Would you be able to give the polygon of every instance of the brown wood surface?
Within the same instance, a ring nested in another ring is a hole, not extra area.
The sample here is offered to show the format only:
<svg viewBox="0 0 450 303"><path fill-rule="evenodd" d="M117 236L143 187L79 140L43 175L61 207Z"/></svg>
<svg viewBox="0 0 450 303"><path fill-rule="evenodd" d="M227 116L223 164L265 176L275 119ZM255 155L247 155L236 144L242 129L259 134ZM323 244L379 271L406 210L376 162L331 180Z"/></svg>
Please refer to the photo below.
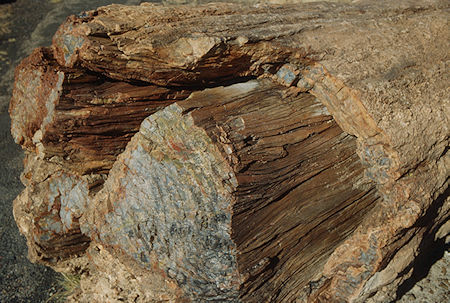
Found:
<svg viewBox="0 0 450 303"><path fill-rule="evenodd" d="M105 173L110 169L117 155L121 153L130 139L138 130L140 123L145 117L175 101L183 99L189 95L189 91L171 89L149 85L141 85L118 81L90 72L84 69L66 68L59 66L53 58L51 50L47 48L39 48L16 69L17 78L14 94L10 104L11 109L13 136L17 142L31 151L36 151L41 157L66 166L80 174L93 173Z"/></svg>
<svg viewBox="0 0 450 303"><path fill-rule="evenodd" d="M195 124L204 129L220 149L235 173L238 184L233 194L232 211L232 238L237 247L237 264L242 277L240 297L245 302L260 302L270 298L274 301L293 301L317 272L318 264L332 252L336 246L351 233L378 199L373 186L362 190L356 187L363 177L363 168L356 154L355 138L344 133L324 107L311 94L290 92L281 86L263 82L258 91L236 97L237 101L228 101L229 91L217 89L193 94L187 102L180 104L184 111L190 111ZM220 100L217 95L225 95Z"/></svg>
<svg viewBox="0 0 450 303"><path fill-rule="evenodd" d="M233 4L170 7L145 3L140 6L113 5L68 18L55 35L52 47L34 51L16 70L16 85L10 107L13 137L30 153L29 176L24 178L27 188L15 203L16 219L31 248L45 242L45 252L55 259L54 268L83 268L82 289L74 300L89 302L115 300L221 302L384 302L395 298L397 288L410 276L413 258L449 218L449 119L448 26L449 4L444 1L422 1L407 0L348 3L321 3L249 6ZM70 222L78 236L89 237L70 248L52 251L52 244L66 238L70 247ZM139 277L123 281L113 270L96 264L112 263L126 276L138 273ZM63 225L62 231L38 224L43 219ZM110 295L95 293L100 284L115 290ZM150 291L143 291L141 277L145 277ZM41 256L32 255L34 260L50 264ZM48 202L57 197L62 203Z"/></svg>

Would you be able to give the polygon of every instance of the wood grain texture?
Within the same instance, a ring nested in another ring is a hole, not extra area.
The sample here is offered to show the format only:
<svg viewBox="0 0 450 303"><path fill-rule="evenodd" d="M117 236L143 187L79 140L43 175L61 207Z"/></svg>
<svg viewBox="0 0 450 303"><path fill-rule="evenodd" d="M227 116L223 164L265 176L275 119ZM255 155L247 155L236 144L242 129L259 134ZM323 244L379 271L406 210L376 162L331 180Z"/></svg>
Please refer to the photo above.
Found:
<svg viewBox="0 0 450 303"><path fill-rule="evenodd" d="M175 101L186 98L190 92L182 89L176 90L157 86L116 81L83 69L61 67L54 60L50 49L42 48L35 50L16 70L16 78L14 93L10 105L10 112L12 119L12 131L15 141L31 151L35 151L40 157L65 166L80 174L95 173L106 173L139 127L140 123L145 117Z"/></svg>
<svg viewBox="0 0 450 303"><path fill-rule="evenodd" d="M80 220L80 231L113 258L130 261L125 267L146 269L173 288L163 296L169 300L241 302L383 302L395 299L396 289L411 273L410 266L419 248L437 233L449 217L448 187L450 166L449 149L448 27L449 5L446 1L391 1L250 6L231 4L170 7L150 4L138 6L112 5L68 18L55 35L51 49L37 50L17 69L16 88L10 108L15 141L47 161L60 166L78 176L110 172L104 186L96 187ZM108 276L96 266L91 275ZM143 302L160 296L142 295ZM85 283L85 293L92 291ZM120 294L130 298L125 290Z"/></svg>
<svg viewBox="0 0 450 303"><path fill-rule="evenodd" d="M160 267L183 291L184 295L192 301L255 302L290 302L299 296L338 244L348 237L379 199L373 186L358 188L363 182L363 168L356 154L355 138L344 133L337 125L324 106L308 93L299 93L266 79L194 92L188 99L174 104L144 120L139 132L116 162L103 189L99 193L82 220L82 230L113 253L121 251L146 268Z"/></svg>
<svg viewBox="0 0 450 303"><path fill-rule="evenodd" d="M396 162L382 169L395 179L407 171L407 167L423 160L431 149L443 150L448 132L428 127L430 121L422 119L421 113L431 107L437 109L432 119L439 124L448 117L448 100L443 93L447 91L448 73L443 69L449 55L442 50L447 48L449 33L447 24L448 4L444 1L431 1L426 3L411 1L382 2L378 1L353 4L325 3L312 3L282 6L278 5L253 7L224 3L194 7L167 7L144 3L140 7L110 6L70 19L62 25L54 38L55 56L60 64L66 66L80 65L118 79L136 79L162 85L211 84L239 77L258 76L268 71L274 72L285 63L297 64L302 74L302 84L309 83L309 89L324 102L344 130L363 139L371 137L370 145L386 145L396 150L385 151ZM407 148L413 135L422 141L416 148ZM410 102L418 95L425 101ZM320 62L319 68L314 68L314 62ZM406 122L417 125L411 129ZM412 110L412 116L404 116ZM408 72L400 73L405 68ZM398 102L388 100L403 100Z"/></svg>
<svg viewBox="0 0 450 303"><path fill-rule="evenodd" d="M237 102L229 102L226 98L218 104L210 101L219 99L215 95L233 96L233 91L238 85L223 89L195 93L181 105L185 111L189 111L196 125L204 129L220 149L232 168L238 183L235 189L232 205L232 238L237 247L237 262L241 277L240 300L247 302L275 301L290 302L299 297L304 288L317 272L321 260L331 253L337 245L350 234L378 199L373 187L362 190L354 187L362 182L363 169L356 154L355 138L343 133L324 107L310 94L290 92L282 86L263 81L257 84L257 89L236 96Z"/></svg>

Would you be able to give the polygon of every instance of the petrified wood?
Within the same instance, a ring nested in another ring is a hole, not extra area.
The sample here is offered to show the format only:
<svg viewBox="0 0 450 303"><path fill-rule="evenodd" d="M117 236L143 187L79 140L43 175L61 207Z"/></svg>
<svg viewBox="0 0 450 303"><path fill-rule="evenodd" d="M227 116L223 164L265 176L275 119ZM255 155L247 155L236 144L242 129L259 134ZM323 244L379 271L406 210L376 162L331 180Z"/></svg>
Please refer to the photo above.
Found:
<svg viewBox="0 0 450 303"><path fill-rule="evenodd" d="M192 94L188 99L174 104L144 120L139 131L115 164L104 187L91 204L93 217L87 219L85 233L106 247L121 247L125 253L149 269L156 266L176 281L178 286L195 301L220 300L242 300L248 302L261 302L269 298L273 301L291 301L298 297L306 283L312 279L328 256L354 229L375 204L378 198L373 185L363 189L356 186L362 182L363 168L357 156L355 139L341 130L323 105L308 93L298 93L267 79L211 89Z"/></svg>
<svg viewBox="0 0 450 303"><path fill-rule="evenodd" d="M54 163L59 163L81 174L107 172L114 162L116 156L122 152L130 139L137 131L142 120L147 116L173 102L187 97L190 93L183 90L172 90L168 88L117 81L79 68L67 68L59 66L53 58L52 50L48 48L38 48L17 67L14 91L10 106L10 114L12 118L12 133L15 141L30 151L36 152L41 158L48 159Z"/></svg>
<svg viewBox="0 0 450 303"><path fill-rule="evenodd" d="M14 94L10 108L13 135L29 154L23 179L28 188L15 200L15 217L29 244L31 258L62 270L62 264L82 273L81 290L73 300L84 302L124 301L233 302L384 302L395 299L396 289L411 275L414 256L436 233L443 234L449 215L448 189L450 160L447 153L449 144L448 53L448 2L387 1L350 4L317 3L280 6L219 4L191 7L144 4L138 7L113 5L70 17L55 34L52 47L37 50L17 68ZM68 264L77 259L77 269Z"/></svg>
<svg viewBox="0 0 450 303"><path fill-rule="evenodd" d="M16 199L14 203L14 216L22 234L26 236L29 249L29 260L55 266L60 261L84 252L89 245L90 239L80 231L79 219L87 207L90 191L97 184L103 181L100 176L80 176L66 171L57 164L49 163L32 154L27 154L25 161L25 168L21 179L26 188Z"/></svg>

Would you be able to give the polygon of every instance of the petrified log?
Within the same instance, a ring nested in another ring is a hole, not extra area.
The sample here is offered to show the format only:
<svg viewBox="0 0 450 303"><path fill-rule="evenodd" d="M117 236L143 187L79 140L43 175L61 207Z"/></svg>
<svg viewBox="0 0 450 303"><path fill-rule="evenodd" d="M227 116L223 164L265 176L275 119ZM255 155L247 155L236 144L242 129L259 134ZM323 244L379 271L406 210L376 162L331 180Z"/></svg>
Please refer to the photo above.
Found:
<svg viewBox="0 0 450 303"><path fill-rule="evenodd" d="M60 67L54 59L50 48L38 48L17 67L14 93L10 105L10 114L12 118L12 133L15 141L30 151L35 151L42 159L50 159L54 163L59 163L81 174L92 173L105 173L112 165L117 155L121 153L132 136L138 129L141 121L150 114L177 100L185 99L189 93L182 90L175 91L167 88L116 81L83 69Z"/></svg>
<svg viewBox="0 0 450 303"><path fill-rule="evenodd" d="M242 300L248 302L260 302L269 298L274 301L292 301L298 296L305 284L314 277L323 262L340 242L350 234L376 202L378 198L373 185L360 190L354 186L362 182L363 168L356 153L355 138L342 132L324 106L308 93L292 93L289 89L266 79L207 90L192 94L187 100L174 104L144 120L139 133L132 140L114 166L104 187L91 205L95 210L87 212L93 215L84 226L90 227L84 232L103 245L121 247L125 253L147 268L157 267L167 273L186 294L191 294L194 301L219 300Z"/></svg>
<svg viewBox="0 0 450 303"><path fill-rule="evenodd" d="M146 4L137 7L113 5L69 18L54 36L52 48L37 50L17 68L15 89L10 108L14 138L30 153L24 178L27 188L15 202L15 219L28 240L32 259L60 269L67 266L84 274L77 301L103 301L335 302L384 302L395 297L397 287L410 276L414 255L438 231L443 235L450 209L448 201L449 163L449 114L447 57L449 4L442 2L397 1L346 5L325 3L279 6L219 4L190 7L168 7ZM78 269L69 264L76 259Z"/></svg>

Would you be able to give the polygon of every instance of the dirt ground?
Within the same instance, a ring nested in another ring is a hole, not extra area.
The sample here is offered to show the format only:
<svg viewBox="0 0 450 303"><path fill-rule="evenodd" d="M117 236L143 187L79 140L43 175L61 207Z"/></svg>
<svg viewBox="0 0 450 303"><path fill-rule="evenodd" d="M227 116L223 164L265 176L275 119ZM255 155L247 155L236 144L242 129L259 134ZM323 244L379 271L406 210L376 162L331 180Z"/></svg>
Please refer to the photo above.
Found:
<svg viewBox="0 0 450 303"><path fill-rule="evenodd" d="M50 269L39 265L31 264L26 257L27 249L24 237L20 235L12 215L12 202L23 188L19 178L22 168L23 151L12 140L9 130L10 121L7 112L8 105L11 94L14 75L14 68L20 60L30 53L33 48L50 44L52 35L67 16L76 13L112 3L133 4L138 4L142 2L162 2L158 0L150 1L128 0L119 0L113 1L101 0L0 0L0 299L0 303L21 302L45 302L57 289L56 279L58 275ZM406 293L398 302L436 303L450 302L450 287L449 283L450 275L450 253L445 251L449 248L448 244L440 243L423 256L422 260L414 271L414 276L404 286L400 293ZM189 3L209 2L206 0L192 1L184 0L161 0L167 3ZM257 0L245 0L251 2L257 2ZM350 2L346 0L339 0L345 2ZM288 0L284 2L293 2Z"/></svg>

